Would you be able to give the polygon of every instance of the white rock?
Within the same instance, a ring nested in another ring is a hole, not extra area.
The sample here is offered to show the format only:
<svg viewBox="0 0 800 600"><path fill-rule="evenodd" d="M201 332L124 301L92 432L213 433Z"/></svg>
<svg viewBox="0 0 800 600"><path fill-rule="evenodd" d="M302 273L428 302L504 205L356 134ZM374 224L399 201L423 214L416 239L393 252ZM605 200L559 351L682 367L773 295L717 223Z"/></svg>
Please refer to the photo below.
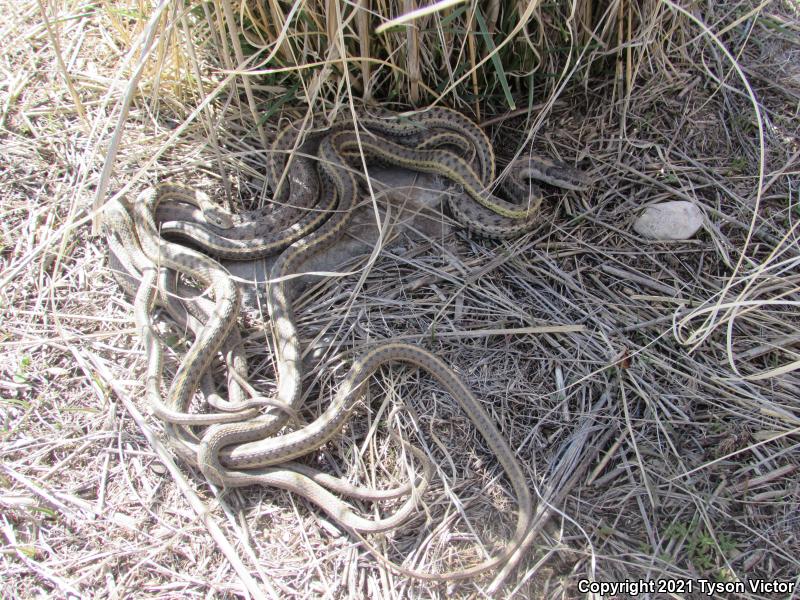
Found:
<svg viewBox="0 0 800 600"><path fill-rule="evenodd" d="M647 207L633 225L634 231L643 237L658 240L682 240L692 238L703 224L703 214L696 205L688 201L671 201Z"/></svg>

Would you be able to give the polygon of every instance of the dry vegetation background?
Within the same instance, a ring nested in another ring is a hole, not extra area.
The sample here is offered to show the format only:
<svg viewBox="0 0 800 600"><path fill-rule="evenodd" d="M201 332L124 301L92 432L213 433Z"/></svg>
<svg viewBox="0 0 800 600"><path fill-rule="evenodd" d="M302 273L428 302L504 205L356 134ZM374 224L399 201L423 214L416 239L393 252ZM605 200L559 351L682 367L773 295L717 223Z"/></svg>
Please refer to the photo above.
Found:
<svg viewBox="0 0 800 600"><path fill-rule="evenodd" d="M342 267L356 274L324 280L301 303L305 339L332 340L318 389L329 396L352 353L367 339L404 336L438 352L462 374L510 441L550 522L498 596L575 598L577 579L707 578L725 582L760 577L797 581L800 570L800 440L799 197L800 7L795 0L757 2L613 1L463 3L378 35L374 27L417 6L414 0L207 2L3 1L0 29L0 127L2 162L0 177L0 453L0 583L4 597L481 597L490 579L447 585L418 584L392 573L305 503L281 491L253 489L217 496L196 472L171 468L140 400L144 361L135 336L131 308L107 272L103 240L92 235L91 220L103 200L167 177L204 186L239 209L264 193L264 155L281 115L298 115L310 105L331 115L370 100L402 109L442 103L480 121L496 145L502 163L528 148L582 165L596 182L588 194L557 195L541 227L522 239L502 244L461 234L388 252L363 272L366 256ZM405 426L427 440L475 523L514 511L505 482L463 417L431 383L413 373L385 373L381 384L418 401ZM674 199L693 200L707 221L697 239L676 243L651 243L632 233L631 223L643 205ZM354 425L348 435L314 459L346 474L356 466L346 458L368 425ZM260 382L268 387L271 375L262 326L251 316L249 350L261 358ZM377 540L390 557L403 559L425 514L411 524L411 532ZM448 514L431 501L425 510L436 519ZM220 552L221 539L235 547L234 560Z"/></svg>

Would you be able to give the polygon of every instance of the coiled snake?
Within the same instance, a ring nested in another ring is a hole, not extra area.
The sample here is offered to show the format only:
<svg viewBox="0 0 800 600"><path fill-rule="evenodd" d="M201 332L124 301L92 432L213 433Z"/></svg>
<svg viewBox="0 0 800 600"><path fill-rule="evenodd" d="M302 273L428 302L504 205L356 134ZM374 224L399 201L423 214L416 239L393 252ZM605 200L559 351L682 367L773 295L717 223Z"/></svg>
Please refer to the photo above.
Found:
<svg viewBox="0 0 800 600"><path fill-rule="evenodd" d="M146 392L153 411L164 423L178 455L199 467L210 482L228 487L258 484L280 487L305 496L346 527L356 531L379 531L398 526L415 508L417 496L425 490L433 470L423 454L404 443L424 471L414 483L395 490L378 492L355 487L290 461L314 451L341 430L377 368L401 361L427 371L459 404L498 459L514 489L518 504L516 529L512 539L497 556L472 567L444 575L399 570L424 579L467 578L500 564L520 549L532 517L532 503L524 475L512 451L482 406L454 372L433 354L419 347L387 340L356 358L327 409L315 421L282 435L275 435L300 408L302 372L301 349L292 306L292 290L287 280L307 258L324 250L341 237L349 222L359 192L353 168L362 158L440 174L461 186L463 192L450 199L450 208L457 220L470 230L493 239L515 237L534 227L541 198L531 178L569 189L582 189L588 184L584 174L553 161L526 159L514 163L507 189L524 196L516 204L497 197L487 189L494 179L494 155L488 139L474 123L452 110L436 108L408 117L386 112L358 115L358 129L340 120L323 133L304 135L302 119L281 130L273 146L270 167L272 181L281 183L275 199L289 207L295 221L288 227L275 226L287 216L254 214L237 217L215 206L207 196L189 188L167 184L143 191L129 207L121 202L108 203L101 219L110 247L121 268L140 282L135 293L135 316L148 359ZM235 356L229 336L238 336L239 292L226 270L212 257L164 238L186 241L220 258L247 259L281 251L272 269L268 291L268 307L276 343L277 397L257 405L243 401L240 386L247 376L241 355L229 381L231 408L213 413L193 413L188 408L214 357L223 349ZM166 400L162 397L162 348L151 321L154 305L161 304L194 331L195 338L172 381ZM330 490L340 495L381 499L404 494L411 496L391 517L377 520L364 519ZM169 269L189 276L211 291L215 301L200 300L176 307L175 289L169 289ZM169 221L169 205L177 201L199 208L205 221ZM208 426L198 438L194 426Z"/></svg>

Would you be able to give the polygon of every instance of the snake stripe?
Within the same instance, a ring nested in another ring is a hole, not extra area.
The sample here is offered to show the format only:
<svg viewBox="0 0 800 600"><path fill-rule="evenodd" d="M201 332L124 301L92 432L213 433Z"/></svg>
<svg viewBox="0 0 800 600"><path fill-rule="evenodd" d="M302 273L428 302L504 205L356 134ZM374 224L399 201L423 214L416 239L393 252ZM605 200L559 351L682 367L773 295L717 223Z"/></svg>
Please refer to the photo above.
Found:
<svg viewBox="0 0 800 600"><path fill-rule="evenodd" d="M517 499L516 528L504 550L476 565L450 573L429 574L398 568L400 572L424 579L443 580L471 577L496 566L522 551L532 519L532 501L524 474L509 444L471 391L444 361L420 347L387 340L356 357L326 409L311 422L276 436L301 409L303 370L301 345L294 313L296 286L290 281L305 261L336 243L347 229L359 196L355 173L364 163L381 162L445 176L461 188L447 200L457 221L476 234L499 239L521 235L535 227L542 194L534 180L572 190L586 189L590 181L583 173L551 159L528 157L513 162L503 186L512 200L494 196L495 158L489 139L477 125L455 111L438 107L414 114L400 115L379 109L358 112L356 124L340 119L316 131L309 126L325 121L324 115L311 113L280 130L269 154L268 170L279 209L269 214L258 211L236 216L216 205L205 193L169 183L142 191L129 208L118 201L107 204L102 223L117 264L138 286L123 275L119 281L134 294L134 315L148 360L145 381L147 401L161 420L178 456L199 467L209 481L229 488L257 484L283 488L308 498L341 524L355 531L373 532L396 528L416 510L418 497L425 491L434 472L424 453L400 440L422 471L410 482L392 490L367 490L293 462L314 451L338 434L352 415L377 369L402 362L427 372L455 399L497 458ZM237 323L241 295L226 269L211 257L244 260L279 252L267 285L267 305L274 339L277 391L274 398L248 398L247 367ZM152 312L159 305L195 337L162 399L163 347L153 325ZM373 519L362 517L338 496L376 501L409 496L391 516ZM228 367L228 400L217 395L209 370L215 357L222 353ZM192 278L214 298L186 299L175 274ZM196 413L189 410L194 394L201 388L218 412ZM189 207L191 218L172 219L179 204Z"/></svg>

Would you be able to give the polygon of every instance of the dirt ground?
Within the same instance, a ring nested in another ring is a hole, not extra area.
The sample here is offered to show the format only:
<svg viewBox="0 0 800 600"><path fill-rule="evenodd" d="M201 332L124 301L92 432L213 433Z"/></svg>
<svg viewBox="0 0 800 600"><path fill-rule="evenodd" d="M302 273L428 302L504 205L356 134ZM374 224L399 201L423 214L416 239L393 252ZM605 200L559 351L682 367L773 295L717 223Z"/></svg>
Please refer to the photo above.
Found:
<svg viewBox="0 0 800 600"><path fill-rule="evenodd" d="M254 127L246 93L228 68L203 63L207 97L182 89L167 70L134 80L143 38L124 40L106 3L36 2L4 2L0 41L0 303L0 588L5 598L246 598L587 597L591 581L606 598L800 598L800 584L800 329L800 209L800 9L795 2L716 3L684 10L671 3L641 3L642 14L673 15L649 21L629 46L580 54L575 63L628 54L628 69L588 69L529 110L482 113L479 122L495 146L500 170L521 151L554 157L580 167L593 182L585 192L549 188L538 228L514 241L484 240L463 231L442 208L451 189L438 177L385 170L342 243L312 266L329 276L309 278L296 307L307 369L303 418L310 420L329 403L353 359L379 340L400 339L440 355L472 390L517 455L536 506L537 538L497 592L488 592L496 573L449 583L415 581L387 567L355 536L297 495L268 487L219 490L171 453L142 393L146 358L139 343L131 303L109 272L105 240L91 229L99 207L113 194L129 195L161 179L201 187L236 211L254 207L266 180L263 138L275 137L278 111L299 115L304 106L277 105ZM436 477L407 524L366 538L383 556L404 566L434 573L466 567L496 553L513 532L517 505L501 467L459 405L429 377L412 369L382 369L364 402L340 435L305 460L308 465L381 489L408 479L396 433L422 449L436 466ZM267 397L275 390L272 334L263 294L267 261L232 265L248 299L240 321L253 386ZM703 212L703 228L691 240L660 242L641 238L631 227L645 206L672 200L689 200ZM187 340L162 317L159 330L169 345L167 370L173 373ZM277 96L271 83L250 90L261 101ZM640 590L598 585L641 580ZM320 107L347 111L323 93ZM353 502L374 517L372 504Z"/></svg>

